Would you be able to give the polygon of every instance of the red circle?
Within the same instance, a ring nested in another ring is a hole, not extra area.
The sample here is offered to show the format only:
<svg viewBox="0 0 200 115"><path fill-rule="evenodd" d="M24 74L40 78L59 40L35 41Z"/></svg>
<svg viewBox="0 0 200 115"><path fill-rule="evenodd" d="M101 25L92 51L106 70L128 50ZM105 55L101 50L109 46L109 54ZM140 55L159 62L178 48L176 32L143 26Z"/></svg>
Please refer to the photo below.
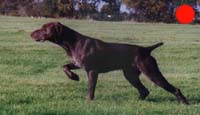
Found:
<svg viewBox="0 0 200 115"><path fill-rule="evenodd" d="M194 11L193 7L187 4L184 4L180 6L176 9L176 18L179 23L183 24L187 24L191 23L194 19L195 15L195 11Z"/></svg>

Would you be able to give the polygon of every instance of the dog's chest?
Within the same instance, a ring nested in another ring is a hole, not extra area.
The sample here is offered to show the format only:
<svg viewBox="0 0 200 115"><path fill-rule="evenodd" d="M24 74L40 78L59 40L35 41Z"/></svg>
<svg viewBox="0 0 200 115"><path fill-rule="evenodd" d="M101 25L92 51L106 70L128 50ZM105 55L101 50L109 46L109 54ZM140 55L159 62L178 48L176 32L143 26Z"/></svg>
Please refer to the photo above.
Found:
<svg viewBox="0 0 200 115"><path fill-rule="evenodd" d="M79 67L82 67L82 58L81 57L83 56L73 55L72 55L71 59L73 63L74 64Z"/></svg>

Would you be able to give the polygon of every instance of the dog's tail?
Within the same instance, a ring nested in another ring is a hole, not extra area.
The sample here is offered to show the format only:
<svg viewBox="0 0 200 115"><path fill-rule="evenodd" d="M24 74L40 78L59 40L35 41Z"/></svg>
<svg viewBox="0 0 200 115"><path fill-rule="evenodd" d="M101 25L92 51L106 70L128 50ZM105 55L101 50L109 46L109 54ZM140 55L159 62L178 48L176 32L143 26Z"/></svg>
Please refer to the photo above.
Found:
<svg viewBox="0 0 200 115"><path fill-rule="evenodd" d="M150 52L162 45L165 43L161 42L159 43L158 43L154 45L147 47L146 47Z"/></svg>

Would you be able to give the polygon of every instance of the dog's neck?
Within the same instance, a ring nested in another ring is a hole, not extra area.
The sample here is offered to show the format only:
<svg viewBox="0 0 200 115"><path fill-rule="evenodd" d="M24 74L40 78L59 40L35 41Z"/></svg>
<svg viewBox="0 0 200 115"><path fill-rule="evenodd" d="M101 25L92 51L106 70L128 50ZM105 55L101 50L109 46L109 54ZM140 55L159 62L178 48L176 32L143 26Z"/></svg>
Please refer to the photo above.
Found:
<svg viewBox="0 0 200 115"><path fill-rule="evenodd" d="M59 37L60 41L61 42L57 42L56 44L62 47L63 49L64 47L64 49L69 56L72 56L72 51L76 48L76 44L78 41L80 37L81 36L82 36L81 34L72 30L68 31L70 30L68 28L64 28L68 30L64 30L60 38Z"/></svg>
<svg viewBox="0 0 200 115"><path fill-rule="evenodd" d="M49 42L52 42L58 45L63 48L64 48L64 49L70 57L71 55L72 57L72 52L75 50L76 46L76 45L80 39L83 39L82 35L83 37L83 35L65 26L64 27L62 32L59 36L61 37L55 39L55 40Z"/></svg>

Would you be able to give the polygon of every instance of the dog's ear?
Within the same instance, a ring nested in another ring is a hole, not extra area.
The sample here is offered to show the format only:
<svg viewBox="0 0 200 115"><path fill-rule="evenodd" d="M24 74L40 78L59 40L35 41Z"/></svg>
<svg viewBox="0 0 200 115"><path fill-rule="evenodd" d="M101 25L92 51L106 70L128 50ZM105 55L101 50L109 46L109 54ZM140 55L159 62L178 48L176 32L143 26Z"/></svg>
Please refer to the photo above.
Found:
<svg viewBox="0 0 200 115"><path fill-rule="evenodd" d="M56 22L54 27L56 28L54 28L56 33L57 37L60 37L62 35L63 31L63 26L60 22Z"/></svg>

